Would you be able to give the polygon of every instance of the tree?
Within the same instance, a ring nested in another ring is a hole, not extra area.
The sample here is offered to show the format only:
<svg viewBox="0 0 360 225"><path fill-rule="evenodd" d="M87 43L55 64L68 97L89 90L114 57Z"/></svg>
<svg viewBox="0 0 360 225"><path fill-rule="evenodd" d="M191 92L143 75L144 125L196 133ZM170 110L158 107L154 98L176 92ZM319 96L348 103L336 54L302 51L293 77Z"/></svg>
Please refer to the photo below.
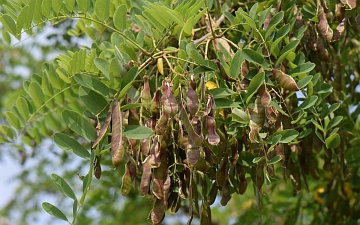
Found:
<svg viewBox="0 0 360 225"><path fill-rule="evenodd" d="M47 202L41 204L47 213L70 223L89 223L95 219L87 217L91 206L98 206L102 215L116 219L117 207L104 204L117 200L119 193L130 198L129 204L137 204L136 195L151 196L153 204L149 217L155 225L164 219L166 209L175 213L181 208L188 214L188 224L195 217L200 219L200 224L211 224L213 211L210 207L218 197L223 207L235 196L249 193L248 186L253 187L258 210L263 211L262 203L276 201L265 196L268 191L278 192L286 185L282 179L292 184L292 191L286 196L299 194L290 210L279 203L271 203L272 218L284 223L294 223L298 220L315 223L355 223L359 219L358 194L359 143L358 104L359 94L356 90L359 84L359 47L360 17L357 13L356 1L281 1L244 2L234 1L126 1L116 0L92 1L58 0L50 1L32 0L21 2L11 0L4 4L5 13L1 14L4 40L11 44L11 36L20 39L23 32L33 34L34 30L48 24L53 26L75 20L75 25L66 32L71 36L86 36L92 39L91 48L78 48L58 55L54 61L43 63L41 72L33 74L23 85L23 91L5 116L9 124L0 126L2 142L9 142L20 137L23 144L34 147L50 137L64 151L62 165L68 166L66 159L81 157L81 167L88 166L87 172L79 175L82 185L81 195L61 176L51 173L52 186L70 199L74 209L66 211ZM310 200L303 200L303 189L314 194ZM276 212L277 205L287 211L287 217L281 218L283 212ZM243 217L258 223L249 210ZM99 187L93 181L94 175L107 189ZM114 220L103 218L98 223L107 224ZM316 212L307 211L304 202Z"/></svg>

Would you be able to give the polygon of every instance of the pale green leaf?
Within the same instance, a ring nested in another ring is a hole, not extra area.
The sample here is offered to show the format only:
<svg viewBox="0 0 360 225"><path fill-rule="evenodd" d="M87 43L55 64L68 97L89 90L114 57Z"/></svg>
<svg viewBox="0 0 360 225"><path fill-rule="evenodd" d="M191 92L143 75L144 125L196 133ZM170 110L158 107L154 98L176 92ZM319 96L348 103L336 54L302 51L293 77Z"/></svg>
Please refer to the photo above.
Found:
<svg viewBox="0 0 360 225"><path fill-rule="evenodd" d="M107 79L110 79L109 75L110 63L104 59L99 57L94 60L95 65L104 75Z"/></svg>
<svg viewBox="0 0 360 225"><path fill-rule="evenodd" d="M288 143L290 142L297 137L298 137L299 133L299 132L293 129L289 129L285 130L279 131L273 134L272 136L281 135L281 140L280 138L279 143Z"/></svg>
<svg viewBox="0 0 360 225"><path fill-rule="evenodd" d="M27 102L25 98L23 97L19 97L16 102L16 106L20 114L24 119L26 122L30 116L28 103Z"/></svg>
<svg viewBox="0 0 360 225"><path fill-rule="evenodd" d="M75 200L76 200L76 197L74 192L66 181L65 179L54 173L52 173L51 176L51 178L53 182L59 191L60 191L65 195Z"/></svg>
<svg viewBox="0 0 360 225"><path fill-rule="evenodd" d="M64 0L54 0L50 1L52 2L52 7L55 13L58 14L59 14L60 11L62 7L63 1Z"/></svg>
<svg viewBox="0 0 360 225"><path fill-rule="evenodd" d="M100 21L104 21L108 19L110 15L110 10L109 12L110 6L110 0L99 0L95 2L95 13L98 18Z"/></svg>
<svg viewBox="0 0 360 225"><path fill-rule="evenodd" d="M122 5L118 6L115 12L113 17L113 21L115 26L118 30L122 30L125 29L126 25L127 9L126 5Z"/></svg>
<svg viewBox="0 0 360 225"><path fill-rule="evenodd" d="M35 105L36 106L40 108L44 102L44 94L40 85L36 82L31 82L29 86L29 92L30 96L32 99Z"/></svg>
<svg viewBox="0 0 360 225"><path fill-rule="evenodd" d="M76 0L65 0L65 6L68 11L71 12L73 11L75 3Z"/></svg>
<svg viewBox="0 0 360 225"><path fill-rule="evenodd" d="M0 128L0 132L11 139L12 139L16 138L16 134L14 130L11 128L5 125L1 125Z"/></svg>
<svg viewBox="0 0 360 225"><path fill-rule="evenodd" d="M74 154L80 157L85 159L89 159L90 157L90 155L88 151L74 139L65 134L60 133L56 133L54 136L54 140L57 146L61 148L63 150Z"/></svg>
<svg viewBox="0 0 360 225"><path fill-rule="evenodd" d="M53 216L59 219L69 222L67 218L63 212L53 205L47 202L43 202L42 205L43 209L48 213Z"/></svg>
<svg viewBox="0 0 360 225"><path fill-rule="evenodd" d="M246 114L246 112L242 110L237 108L233 108L232 111L232 121L238 122L241 123L248 124L250 122L250 118L248 114L247 112Z"/></svg>
<svg viewBox="0 0 360 225"><path fill-rule="evenodd" d="M16 25L14 21L9 15L0 13L0 21L2 25L3 25L5 29L13 35L16 36Z"/></svg>
<svg viewBox="0 0 360 225"><path fill-rule="evenodd" d="M127 125L129 126L125 126L123 133L123 137L124 136L131 139L144 139L149 137L153 134L153 130L150 128L144 126L134 125Z"/></svg>
<svg viewBox="0 0 360 225"><path fill-rule="evenodd" d="M20 120L19 119L16 115L16 114L10 111L9 111L5 113L5 116L8 123L16 129L19 130L21 126Z"/></svg>

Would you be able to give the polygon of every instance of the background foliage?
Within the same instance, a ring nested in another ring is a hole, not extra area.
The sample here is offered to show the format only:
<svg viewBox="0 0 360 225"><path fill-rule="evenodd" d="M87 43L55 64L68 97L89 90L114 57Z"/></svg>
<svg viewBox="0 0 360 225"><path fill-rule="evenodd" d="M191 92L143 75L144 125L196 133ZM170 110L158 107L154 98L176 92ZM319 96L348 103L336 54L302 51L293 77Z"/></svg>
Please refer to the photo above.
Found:
<svg viewBox="0 0 360 225"><path fill-rule="evenodd" d="M25 224L36 219L41 206L48 213L71 224L112 224L116 221L126 224L160 223L168 212L163 223L172 223L175 217L180 223L223 224L233 223L274 224L356 224L359 217L359 123L359 45L360 18L356 1L263 1L259 2L219 1L129 1L114 0L94 1L57 0L49 1L33 0L25 1L8 0L1 3L2 45L2 95L3 124L0 128L0 142L12 144L10 153L18 152L24 164L30 158L38 163L25 169L18 177L22 182L15 197L0 213ZM39 35L54 27L53 32L45 35L54 45L45 46L40 43L32 43L32 47L14 45L15 39ZM21 89L19 84L24 77L17 75L16 68L19 64L33 73L23 83ZM88 47L76 44L84 39L91 43ZM37 51L41 51L43 57L31 57ZM46 56L55 53L53 60Z"/></svg>

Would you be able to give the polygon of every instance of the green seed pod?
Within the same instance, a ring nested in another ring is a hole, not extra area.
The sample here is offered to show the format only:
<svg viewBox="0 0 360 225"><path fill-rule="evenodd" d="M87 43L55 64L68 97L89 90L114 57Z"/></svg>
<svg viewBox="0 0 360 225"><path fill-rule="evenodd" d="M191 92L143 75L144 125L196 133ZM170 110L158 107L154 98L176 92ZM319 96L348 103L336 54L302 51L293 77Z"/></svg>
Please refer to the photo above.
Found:
<svg viewBox="0 0 360 225"><path fill-rule="evenodd" d="M151 102L151 96L149 82L148 77L149 79L148 75L144 75L143 78L144 82L144 86L142 91L140 95L141 101L143 103L147 103Z"/></svg>
<svg viewBox="0 0 360 225"><path fill-rule="evenodd" d="M209 203L207 201L203 200L202 203L202 207L200 219L200 225L207 225L212 224L211 219L211 211Z"/></svg>
<svg viewBox="0 0 360 225"><path fill-rule="evenodd" d="M294 79L290 76L286 74L280 70L277 70L273 69L271 70L274 75L276 80L280 86L286 90L293 91L298 91L299 89Z"/></svg>
<svg viewBox="0 0 360 225"><path fill-rule="evenodd" d="M222 206L226 206L228 202L231 198L230 183L228 179L226 179L226 180L223 187L222 188L220 193L222 198L221 199L220 203Z"/></svg>
<svg viewBox="0 0 360 225"><path fill-rule="evenodd" d="M159 112L160 104L160 96L161 90L162 89L158 88L154 95L153 100L152 98L152 102L150 106L150 112L153 117L156 117L160 111Z"/></svg>
<svg viewBox="0 0 360 225"><path fill-rule="evenodd" d="M125 172L122 178L121 192L123 196L127 196L131 191L132 187L132 180L131 175L129 169L129 163L131 162L127 162L125 166Z"/></svg>
<svg viewBox="0 0 360 225"><path fill-rule="evenodd" d="M218 191L219 189L216 182L215 181L212 185L208 195L208 201L209 205L212 205L214 203L217 196Z"/></svg>
<svg viewBox="0 0 360 225"><path fill-rule="evenodd" d="M168 113L167 115L164 111L157 122L156 126L155 127L155 132L156 134L161 135L163 134L168 124L168 120L169 118Z"/></svg>
<svg viewBox="0 0 360 225"><path fill-rule="evenodd" d="M288 167L290 170L290 178L293 186L295 190L300 191L301 189L301 176L300 171L298 165L297 165L291 160Z"/></svg>
<svg viewBox="0 0 360 225"><path fill-rule="evenodd" d="M221 188L222 187L224 186L226 178L228 174L226 173L227 169L228 160L226 154L221 161L220 167L217 172L216 175L216 182L217 186Z"/></svg>
<svg viewBox="0 0 360 225"><path fill-rule="evenodd" d="M101 167L100 160L100 156L96 156L96 160L95 169L94 167L95 172L94 173L96 178L99 179L100 179L101 175Z"/></svg>

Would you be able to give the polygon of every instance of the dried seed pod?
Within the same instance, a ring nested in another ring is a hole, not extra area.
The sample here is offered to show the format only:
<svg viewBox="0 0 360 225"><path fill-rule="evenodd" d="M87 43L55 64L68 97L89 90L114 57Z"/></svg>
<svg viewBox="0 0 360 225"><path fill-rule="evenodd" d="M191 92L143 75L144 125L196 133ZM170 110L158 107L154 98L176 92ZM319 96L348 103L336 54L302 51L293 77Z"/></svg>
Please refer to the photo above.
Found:
<svg viewBox="0 0 360 225"><path fill-rule="evenodd" d="M162 199L164 196L164 191L163 187L164 185L164 181L166 177L167 173L167 155L166 151L165 151L161 153L160 158L161 162L159 167L155 168L153 174L152 191L155 197L159 199Z"/></svg>
<svg viewBox="0 0 360 225"><path fill-rule="evenodd" d="M159 137L160 136L156 135L151 146L150 153L149 164L150 162L151 168L156 168L160 166L161 164L160 152L159 147L160 147L159 140L158 141Z"/></svg>
<svg viewBox="0 0 360 225"><path fill-rule="evenodd" d="M94 142L91 147L91 149L95 149L96 147L102 139L104 136L108 128L111 121L112 111L112 109L110 108L107 115L103 125L98 133L98 136Z"/></svg>
<svg viewBox="0 0 360 225"><path fill-rule="evenodd" d="M230 183L228 179L226 179L226 180L223 187L222 188L220 193L222 198L221 199L220 203L222 206L226 206L228 202L231 198L230 185Z"/></svg>
<svg viewBox="0 0 360 225"><path fill-rule="evenodd" d="M219 188L220 186L220 189L224 186L226 178L228 174L226 173L227 169L228 160L226 154L223 159L221 161L220 168L218 170L216 174L216 183Z"/></svg>
<svg viewBox="0 0 360 225"><path fill-rule="evenodd" d="M196 89L192 87L195 86L191 84L194 83L196 83L192 80L190 85L189 86L188 90L186 94L187 107L190 113L190 115L194 116L198 110L199 107L198 96L195 90Z"/></svg>
<svg viewBox="0 0 360 225"><path fill-rule="evenodd" d="M147 156L149 154L150 148L150 138L146 138L142 140L141 139L141 143L140 147L141 153L145 156Z"/></svg>
<svg viewBox="0 0 360 225"><path fill-rule="evenodd" d="M120 164L123 158L124 152L124 147L122 141L122 119L121 115L120 108L118 101L115 99L112 106L112 128L111 145L111 149L112 161L113 165L117 168Z"/></svg>
<svg viewBox="0 0 360 225"><path fill-rule="evenodd" d="M203 116L207 116L208 115L214 117L215 113L216 107L214 99L212 95L208 95L208 99L206 107L203 113Z"/></svg>
<svg viewBox="0 0 360 225"><path fill-rule="evenodd" d="M300 191L301 189L301 176L300 171L298 165L297 165L291 160L288 167L290 170L290 178L293 186L295 190Z"/></svg>
<svg viewBox="0 0 360 225"><path fill-rule="evenodd" d="M151 95L150 90L149 79L148 75L144 75L143 77L144 83L144 87L140 95L141 101L141 102L145 103L149 103L151 100Z"/></svg>
<svg viewBox="0 0 360 225"><path fill-rule="evenodd" d="M172 213L176 213L179 209L181 205L181 199L179 195L178 196L177 194L176 199L172 205L171 204L170 210Z"/></svg>
<svg viewBox="0 0 360 225"><path fill-rule="evenodd" d="M142 167L142 175L140 185L140 192L142 195L146 195L148 193L150 184L151 174L152 174L151 170L151 166L149 160L150 155L144 161Z"/></svg>
<svg viewBox="0 0 360 225"><path fill-rule="evenodd" d="M131 109L129 109L128 122L129 125L139 125L139 114L135 108ZM132 101L130 97L128 97L128 99L127 103L130 104L132 103Z"/></svg>
<svg viewBox="0 0 360 225"><path fill-rule="evenodd" d="M200 117L196 116L192 118L191 123L193 127L195 132L201 137L203 137L202 127L202 123Z"/></svg>
<svg viewBox="0 0 360 225"><path fill-rule="evenodd" d="M319 11L319 16L318 14L319 20L318 27L320 32L321 32L328 41L331 41L333 36L333 32L329 25L327 20L326 15L324 12L323 8L320 6L318 7Z"/></svg>
<svg viewBox="0 0 360 225"><path fill-rule="evenodd" d="M207 128L208 133L207 138L209 144L212 145L218 145L220 141L220 136L217 134L216 129L216 123L214 118L209 116L205 116L205 125L204 123L206 130Z"/></svg>
<svg viewBox="0 0 360 225"><path fill-rule="evenodd" d="M236 164L236 168L238 175L238 177L240 181L239 188L238 187L239 191L239 194L244 194L247 188L247 184L248 184L246 179L245 176L245 170L243 166L239 164Z"/></svg>
<svg viewBox="0 0 360 225"><path fill-rule="evenodd" d="M164 69L163 58L158 58L157 63L157 68L158 70L161 75L164 75Z"/></svg>
<svg viewBox="0 0 360 225"><path fill-rule="evenodd" d="M151 219L153 224L160 224L163 220L165 216L165 208L162 200L160 199L156 199L151 213Z"/></svg>
<svg viewBox="0 0 360 225"><path fill-rule="evenodd" d="M95 165L95 169L94 167L95 172L94 173L96 178L99 179L100 179L101 175L101 169L100 158L101 160L100 156L95 156L96 163Z"/></svg>
<svg viewBox="0 0 360 225"><path fill-rule="evenodd" d="M170 80L167 78L165 78L163 82L162 89L163 87L163 95L161 99L164 112L170 116L170 117L174 117L178 112L179 111L179 107L175 98L172 91L172 87L170 85Z"/></svg>
<svg viewBox="0 0 360 225"><path fill-rule="evenodd" d="M274 75L276 80L280 86L286 90L293 91L298 91L299 89L294 79L290 76L286 74L280 70L277 70L273 69L271 70Z"/></svg>
<svg viewBox="0 0 360 225"><path fill-rule="evenodd" d="M265 107L269 107L271 100L271 96L268 90L267 89L265 82L260 86L260 87L258 91L261 101L261 104Z"/></svg>
<svg viewBox="0 0 360 225"><path fill-rule="evenodd" d="M245 76L243 77L247 76L248 72L249 74L249 70L248 65L246 60L242 63L241 68L241 72L242 76Z"/></svg>
<svg viewBox="0 0 360 225"><path fill-rule="evenodd" d="M121 192L123 196L127 196L130 192L132 188L132 180L129 168L129 163L131 162L127 162L125 166L125 172L122 178Z"/></svg>
<svg viewBox="0 0 360 225"><path fill-rule="evenodd" d="M197 163L200 158L200 148L198 147L193 147L189 144L188 143L186 154L187 152L187 159L189 164L194 165Z"/></svg>
<svg viewBox="0 0 360 225"><path fill-rule="evenodd" d="M171 178L169 174L169 170L166 175L166 176L163 186L163 193L164 199L163 197L164 203L164 205L167 209L168 203L168 197L171 185Z"/></svg>
<svg viewBox="0 0 360 225"><path fill-rule="evenodd" d="M265 109L263 105L261 104L261 100L259 95L255 101L255 106L251 113L250 120L250 128L251 130L255 130L258 132L263 128L265 120Z"/></svg>

